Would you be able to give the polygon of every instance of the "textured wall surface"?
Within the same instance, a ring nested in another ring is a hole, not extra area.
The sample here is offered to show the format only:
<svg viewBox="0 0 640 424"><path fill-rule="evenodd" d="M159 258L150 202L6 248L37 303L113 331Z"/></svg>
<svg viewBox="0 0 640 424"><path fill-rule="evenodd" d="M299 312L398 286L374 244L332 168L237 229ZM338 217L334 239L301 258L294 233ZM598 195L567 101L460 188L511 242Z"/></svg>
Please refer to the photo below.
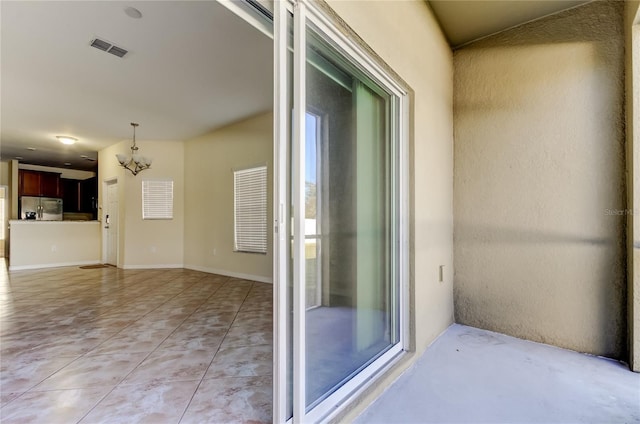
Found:
<svg viewBox="0 0 640 424"><path fill-rule="evenodd" d="M456 322L589 353L622 358L626 349L625 171L623 104L624 100L623 73L624 64L622 2L593 2L581 7L506 31L454 52L454 294Z"/></svg>
<svg viewBox="0 0 640 424"><path fill-rule="evenodd" d="M640 1L634 0L625 2L625 49L626 105L627 178L627 186L628 206L634 210L640 210L640 173L637 168L640 164L640 92ZM628 216L627 240L628 254L627 258L628 274L627 295L628 299L629 353L629 363L632 370L640 372L640 212Z"/></svg>

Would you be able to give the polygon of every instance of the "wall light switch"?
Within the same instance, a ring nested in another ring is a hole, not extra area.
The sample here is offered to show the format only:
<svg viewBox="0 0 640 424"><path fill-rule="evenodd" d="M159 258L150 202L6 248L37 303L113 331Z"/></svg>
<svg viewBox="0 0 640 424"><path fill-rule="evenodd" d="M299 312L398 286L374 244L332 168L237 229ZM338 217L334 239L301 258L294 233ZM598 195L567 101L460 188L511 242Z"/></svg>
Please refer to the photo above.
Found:
<svg viewBox="0 0 640 424"><path fill-rule="evenodd" d="M444 265L440 265L439 268L439 282L443 282L444 280Z"/></svg>

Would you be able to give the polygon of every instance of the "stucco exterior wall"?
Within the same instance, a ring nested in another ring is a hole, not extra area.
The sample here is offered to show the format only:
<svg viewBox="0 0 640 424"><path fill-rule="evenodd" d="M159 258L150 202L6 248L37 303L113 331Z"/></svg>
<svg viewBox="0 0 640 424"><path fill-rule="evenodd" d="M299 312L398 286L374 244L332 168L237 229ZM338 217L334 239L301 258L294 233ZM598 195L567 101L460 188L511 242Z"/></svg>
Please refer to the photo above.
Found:
<svg viewBox="0 0 640 424"><path fill-rule="evenodd" d="M639 113L640 109L640 1L635 0L625 2L625 89L627 161L627 194L629 207L635 211L640 211L640 172L636 169L640 163L640 121ZM632 370L639 372L640 368L640 212L628 215L627 220L627 243L628 253L627 257L628 277L628 333L629 363Z"/></svg>
<svg viewBox="0 0 640 424"><path fill-rule="evenodd" d="M454 297L457 322L580 351L622 359L626 351L625 148L624 142L623 75L624 59L622 2L596 2L500 33L454 52L454 120L455 124L454 167Z"/></svg>

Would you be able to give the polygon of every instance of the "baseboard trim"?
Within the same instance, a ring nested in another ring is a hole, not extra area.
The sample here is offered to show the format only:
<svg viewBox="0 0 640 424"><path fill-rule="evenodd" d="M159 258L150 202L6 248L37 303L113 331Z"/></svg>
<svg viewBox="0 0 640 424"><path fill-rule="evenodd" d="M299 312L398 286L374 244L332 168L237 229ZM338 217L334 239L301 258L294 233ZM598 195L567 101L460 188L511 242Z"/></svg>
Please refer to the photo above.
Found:
<svg viewBox="0 0 640 424"><path fill-rule="evenodd" d="M151 265L125 265L120 268L125 269L132 269L130 270L137 269L171 269L184 268L184 264L155 264Z"/></svg>
<svg viewBox="0 0 640 424"><path fill-rule="evenodd" d="M181 268L226 276L271 284L273 283L272 277L267 277L230 271L226 270L195 265L179 264L156 264L152 265L125 265L120 268L132 270L141 269L177 269ZM62 263L46 264L23 265L17 266L9 266L9 271L31 270L38 269L55 268L75 266L94 265L103 263L99 260L93 261L83 261Z"/></svg>
<svg viewBox="0 0 640 424"><path fill-rule="evenodd" d="M255 275L240 273L235 272L226 270L200 266L198 265L193 265L185 264L183 268L187 269L209 273L238 278L272 284L272 277L267 277Z"/></svg>
<svg viewBox="0 0 640 424"><path fill-rule="evenodd" d="M13 265L9 265L9 271L31 270L36 269L57 268L64 267L77 266L92 265L101 264L102 262L98 260L92 261L85 261L69 262L61 263L45 264L23 265L19 265L17 266Z"/></svg>

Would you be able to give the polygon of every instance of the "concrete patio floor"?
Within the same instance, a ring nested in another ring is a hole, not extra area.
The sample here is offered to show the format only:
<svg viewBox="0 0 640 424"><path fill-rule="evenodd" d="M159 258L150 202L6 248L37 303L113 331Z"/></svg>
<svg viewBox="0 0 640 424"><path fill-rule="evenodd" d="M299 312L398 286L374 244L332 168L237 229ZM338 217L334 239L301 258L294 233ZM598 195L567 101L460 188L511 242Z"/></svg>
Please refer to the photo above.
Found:
<svg viewBox="0 0 640 424"><path fill-rule="evenodd" d="M426 353L355 420L359 424L385 423L640 423L640 374L631 372L624 363L519 339L501 334L455 324L448 329L427 349Z"/></svg>

